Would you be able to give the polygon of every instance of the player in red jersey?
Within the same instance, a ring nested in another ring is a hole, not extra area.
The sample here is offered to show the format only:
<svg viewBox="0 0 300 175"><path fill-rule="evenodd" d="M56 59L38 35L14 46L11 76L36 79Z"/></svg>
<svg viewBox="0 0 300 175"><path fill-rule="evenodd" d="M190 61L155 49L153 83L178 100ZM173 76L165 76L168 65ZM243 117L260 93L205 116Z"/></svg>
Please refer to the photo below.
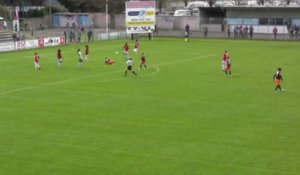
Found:
<svg viewBox="0 0 300 175"><path fill-rule="evenodd" d="M283 79L282 74L281 75L282 69L280 68L279 67L276 71L276 72L273 77L273 79L275 82L276 87L275 88L275 92L278 92L279 89L279 91L283 91L283 89L281 87L281 83Z"/></svg>
<svg viewBox="0 0 300 175"><path fill-rule="evenodd" d="M60 48L59 50L58 48L57 53L57 63L59 68L62 67L63 58L62 55Z"/></svg>
<svg viewBox="0 0 300 175"><path fill-rule="evenodd" d="M222 64L222 70L225 71L227 64L227 59L229 59L229 54L226 49L223 55Z"/></svg>
<svg viewBox="0 0 300 175"><path fill-rule="evenodd" d="M231 78L231 64L229 56L226 60L225 73L225 74L230 76Z"/></svg>
<svg viewBox="0 0 300 175"><path fill-rule="evenodd" d="M142 52L141 57L141 62L139 67L139 71L142 67L143 65L145 69L147 69L146 62L146 58L144 52Z"/></svg>
<svg viewBox="0 0 300 175"><path fill-rule="evenodd" d="M106 56L105 61L104 63L108 65L112 65L116 63L115 62L113 59L109 58L108 59Z"/></svg>
<svg viewBox="0 0 300 175"><path fill-rule="evenodd" d="M138 54L139 46L139 42L140 41L136 40L134 46L134 50L133 51L137 54Z"/></svg>
<svg viewBox="0 0 300 175"><path fill-rule="evenodd" d="M90 52L89 47L87 44L85 47L85 53L84 62L88 62L89 54Z"/></svg>
<svg viewBox="0 0 300 175"><path fill-rule="evenodd" d="M35 52L34 57L34 65L36 70L37 70L41 69L40 64L39 65L40 61L39 63L40 57L37 52Z"/></svg>
<svg viewBox="0 0 300 175"><path fill-rule="evenodd" d="M127 42L126 42L124 46L123 47L124 51L123 51L125 58L128 58L129 56L129 46Z"/></svg>

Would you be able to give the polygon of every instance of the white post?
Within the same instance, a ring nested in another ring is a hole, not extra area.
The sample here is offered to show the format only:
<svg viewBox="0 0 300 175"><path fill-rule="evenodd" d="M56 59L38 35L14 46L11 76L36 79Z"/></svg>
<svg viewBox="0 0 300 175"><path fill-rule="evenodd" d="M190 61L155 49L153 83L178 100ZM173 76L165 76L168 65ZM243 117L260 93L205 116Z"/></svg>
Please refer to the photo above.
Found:
<svg viewBox="0 0 300 175"><path fill-rule="evenodd" d="M106 0L106 35L108 40L109 33L107 32L109 32L108 29L109 29L108 22L108 2L107 1L109 0Z"/></svg>
<svg viewBox="0 0 300 175"><path fill-rule="evenodd" d="M49 8L50 22L50 27L52 27L52 0L49 0Z"/></svg>

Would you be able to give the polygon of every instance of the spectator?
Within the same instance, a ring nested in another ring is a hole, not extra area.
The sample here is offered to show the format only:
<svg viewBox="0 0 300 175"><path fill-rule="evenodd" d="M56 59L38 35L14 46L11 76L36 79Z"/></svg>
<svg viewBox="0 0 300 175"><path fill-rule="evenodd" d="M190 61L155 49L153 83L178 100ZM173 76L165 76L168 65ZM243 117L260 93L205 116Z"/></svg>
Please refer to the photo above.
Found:
<svg viewBox="0 0 300 175"><path fill-rule="evenodd" d="M208 35L208 29L207 25L203 27L204 35L204 37L207 37Z"/></svg>
<svg viewBox="0 0 300 175"><path fill-rule="evenodd" d="M234 37L235 39L238 38L238 30L239 32L238 26L235 26L234 29Z"/></svg>
<svg viewBox="0 0 300 175"><path fill-rule="evenodd" d="M243 27L242 24L239 28L239 38L243 38Z"/></svg>
<svg viewBox="0 0 300 175"><path fill-rule="evenodd" d="M190 26L187 24L186 23L185 30L187 37L188 39L190 32Z"/></svg>
<svg viewBox="0 0 300 175"><path fill-rule="evenodd" d="M298 39L299 37L299 32L298 34L299 30L299 26L295 25L295 38Z"/></svg>
<svg viewBox="0 0 300 175"><path fill-rule="evenodd" d="M18 25L16 23L14 26L14 31L17 32L18 32Z"/></svg>
<svg viewBox="0 0 300 175"><path fill-rule="evenodd" d="M251 25L249 29L250 39L254 38L253 37L253 33L254 29L252 25Z"/></svg>
<svg viewBox="0 0 300 175"><path fill-rule="evenodd" d="M7 23L4 19L3 24L3 29L4 31L7 30Z"/></svg>
<svg viewBox="0 0 300 175"><path fill-rule="evenodd" d="M67 43L67 31L64 31L63 34L65 41L65 46Z"/></svg>
<svg viewBox="0 0 300 175"><path fill-rule="evenodd" d="M274 39L277 39L277 32L278 30L276 26L273 28L273 33Z"/></svg>
<svg viewBox="0 0 300 175"><path fill-rule="evenodd" d="M230 33L231 35L230 31L231 33L230 26L229 24L227 27L227 35L229 39L230 37Z"/></svg>
<svg viewBox="0 0 300 175"><path fill-rule="evenodd" d="M78 31L77 38L77 42L80 43L81 41L81 31Z"/></svg>
<svg viewBox="0 0 300 175"><path fill-rule="evenodd" d="M157 25L155 25L154 32L154 34L158 35L158 30Z"/></svg>
<svg viewBox="0 0 300 175"><path fill-rule="evenodd" d="M294 33L295 25L292 25L289 27L290 39L294 39Z"/></svg>
<svg viewBox="0 0 300 175"><path fill-rule="evenodd" d="M69 43L72 43L72 31L70 29L69 36Z"/></svg>
<svg viewBox="0 0 300 175"><path fill-rule="evenodd" d="M17 35L18 34L14 33L12 35L13 40L16 41L17 41Z"/></svg>
<svg viewBox="0 0 300 175"><path fill-rule="evenodd" d="M245 26L244 31L244 38L248 38L248 26Z"/></svg>
<svg viewBox="0 0 300 175"><path fill-rule="evenodd" d="M92 37L93 33L94 32L90 29L87 34L88 38L88 42L91 42Z"/></svg>

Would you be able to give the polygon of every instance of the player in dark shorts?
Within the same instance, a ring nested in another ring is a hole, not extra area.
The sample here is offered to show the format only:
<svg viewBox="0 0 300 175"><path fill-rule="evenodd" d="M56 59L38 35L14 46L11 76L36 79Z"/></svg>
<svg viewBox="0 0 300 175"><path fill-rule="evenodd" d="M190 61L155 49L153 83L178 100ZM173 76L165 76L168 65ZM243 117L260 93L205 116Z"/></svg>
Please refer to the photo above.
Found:
<svg viewBox="0 0 300 175"><path fill-rule="evenodd" d="M139 68L139 71L142 67L143 65L145 69L147 69L146 60L146 58L144 52L142 52L141 56L141 60Z"/></svg>
<svg viewBox="0 0 300 175"><path fill-rule="evenodd" d="M133 72L132 73L136 76L138 75L136 73L133 69L133 62L132 58L129 58L126 63L127 64L127 68L126 68L124 76L126 77L127 75L127 71Z"/></svg>
<svg viewBox="0 0 300 175"><path fill-rule="evenodd" d="M231 77L231 63L229 58L226 59L225 73L227 75Z"/></svg>
<svg viewBox="0 0 300 175"><path fill-rule="evenodd" d="M278 92L278 90L280 91L284 91L283 90L281 87L281 83L283 79L282 74L281 75L282 69L280 68L279 67L273 77L274 82L275 82L276 87L275 88L275 92Z"/></svg>

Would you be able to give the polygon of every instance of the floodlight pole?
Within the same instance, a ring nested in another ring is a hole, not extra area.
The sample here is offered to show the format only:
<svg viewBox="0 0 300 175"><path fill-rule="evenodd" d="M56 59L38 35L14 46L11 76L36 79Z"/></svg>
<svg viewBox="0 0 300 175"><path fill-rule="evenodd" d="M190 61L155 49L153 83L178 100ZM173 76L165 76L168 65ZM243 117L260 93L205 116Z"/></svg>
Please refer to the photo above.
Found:
<svg viewBox="0 0 300 175"><path fill-rule="evenodd" d="M23 20L22 23L23 21L22 27L23 25L23 31L25 35L25 13L24 0L22 0L22 14ZM19 29L20 29L20 25L19 24ZM20 31L22 30L18 30Z"/></svg>
<svg viewBox="0 0 300 175"><path fill-rule="evenodd" d="M108 38L108 31L109 33L108 28L109 28L108 23L108 0L106 0L106 35Z"/></svg>
<svg viewBox="0 0 300 175"><path fill-rule="evenodd" d="M52 0L49 0L49 8L50 22L50 27L52 27Z"/></svg>

